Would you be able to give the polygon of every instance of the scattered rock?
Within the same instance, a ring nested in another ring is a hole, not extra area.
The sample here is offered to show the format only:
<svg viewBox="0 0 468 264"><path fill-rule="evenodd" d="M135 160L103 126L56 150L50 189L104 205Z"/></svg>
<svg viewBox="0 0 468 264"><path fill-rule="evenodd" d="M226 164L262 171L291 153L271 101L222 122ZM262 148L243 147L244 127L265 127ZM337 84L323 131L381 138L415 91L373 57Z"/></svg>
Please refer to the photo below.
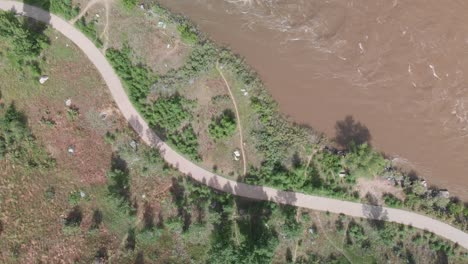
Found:
<svg viewBox="0 0 468 264"><path fill-rule="evenodd" d="M166 24L164 22L160 21L159 21L157 25L159 28L166 28Z"/></svg>
<svg viewBox="0 0 468 264"><path fill-rule="evenodd" d="M449 191L445 190L440 190L437 195L437 197L449 198L450 196L450 195Z"/></svg>
<svg viewBox="0 0 468 264"><path fill-rule="evenodd" d="M85 198L86 196L86 194L82 191L80 191L80 196L81 198Z"/></svg>
<svg viewBox="0 0 468 264"><path fill-rule="evenodd" d="M169 44L167 44L167 49L171 48L171 45Z"/></svg>
<svg viewBox="0 0 468 264"><path fill-rule="evenodd" d="M40 84L44 84L49 78L50 77L46 75L42 75L44 76L41 76L39 80Z"/></svg>
<svg viewBox="0 0 468 264"><path fill-rule="evenodd" d="M72 101L69 97L66 101L65 99L65 106L67 107L71 107L72 103Z"/></svg>
<svg viewBox="0 0 468 264"><path fill-rule="evenodd" d="M74 146L69 146L68 149L68 153L72 155L76 154L75 153L75 149Z"/></svg>
<svg viewBox="0 0 468 264"><path fill-rule="evenodd" d="M137 143L135 140L132 140L129 144L135 152L136 151L137 151L138 144Z"/></svg>
<svg viewBox="0 0 468 264"><path fill-rule="evenodd" d="M341 178L343 178L347 176L347 175L346 171L340 171L339 176Z"/></svg>
<svg viewBox="0 0 468 264"><path fill-rule="evenodd" d="M108 114L105 112L101 112L99 115L99 117L102 119L100 120L105 120L107 118Z"/></svg>
<svg viewBox="0 0 468 264"><path fill-rule="evenodd" d="M139 6L141 10L145 10L145 8L144 4L140 4L140 6Z"/></svg>
<svg viewBox="0 0 468 264"><path fill-rule="evenodd" d="M239 150L235 150L233 153L234 155L234 159L235 161L239 161L240 159L241 154L240 154Z"/></svg>
<svg viewBox="0 0 468 264"><path fill-rule="evenodd" d="M146 198L146 195L144 194L143 193L141 197L144 199Z"/></svg>
<svg viewBox="0 0 468 264"><path fill-rule="evenodd" d="M421 185L427 189L428 184L427 183L425 180L422 180L421 183Z"/></svg>

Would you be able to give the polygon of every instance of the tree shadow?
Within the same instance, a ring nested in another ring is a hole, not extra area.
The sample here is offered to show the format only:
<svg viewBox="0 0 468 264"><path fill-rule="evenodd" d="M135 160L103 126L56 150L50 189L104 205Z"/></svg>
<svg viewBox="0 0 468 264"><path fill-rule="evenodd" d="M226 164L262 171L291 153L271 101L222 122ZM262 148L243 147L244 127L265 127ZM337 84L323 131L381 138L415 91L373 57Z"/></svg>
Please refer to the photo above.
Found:
<svg viewBox="0 0 468 264"><path fill-rule="evenodd" d="M103 213L99 209L95 209L93 212L92 219L92 223L90 229L98 229L100 226L102 222L103 218Z"/></svg>
<svg viewBox="0 0 468 264"><path fill-rule="evenodd" d="M335 123L336 136L334 139L338 145L344 148L349 148L352 144L359 145L366 143L370 144L371 136L370 132L366 126L361 123L357 121L351 116L346 116L344 120L338 121Z"/></svg>
<svg viewBox="0 0 468 264"><path fill-rule="evenodd" d="M186 197L186 191L184 186L180 184L177 178L173 176L172 181L172 186L170 189L170 193L172 194L172 198L176 205L177 206L178 216L182 218L183 224L183 231L187 231L189 228L191 224L191 214L188 208Z"/></svg>
<svg viewBox="0 0 468 264"><path fill-rule="evenodd" d="M79 226L81 223L83 216L83 214L81 209L79 206L75 206L68 214L66 218L65 219L65 225L68 226Z"/></svg>
<svg viewBox="0 0 468 264"><path fill-rule="evenodd" d="M388 220L388 212L383 207L378 204L378 199L370 193L366 193L366 197L368 204L364 204L362 205L362 209L363 213L370 225L380 230L384 228L385 226L385 221Z"/></svg>
<svg viewBox="0 0 468 264"><path fill-rule="evenodd" d="M22 1L25 3L23 10L24 15L27 16L28 24L33 25L35 30L38 34L42 34L46 30L49 23L51 19L50 10L51 5L49 0L26 0ZM39 19L42 23L40 24L36 23Z"/></svg>
<svg viewBox="0 0 468 264"><path fill-rule="evenodd" d="M152 230L154 227L155 226L154 221L155 216L154 209L149 202L146 201L144 205L143 220L144 225L144 229L148 230Z"/></svg>

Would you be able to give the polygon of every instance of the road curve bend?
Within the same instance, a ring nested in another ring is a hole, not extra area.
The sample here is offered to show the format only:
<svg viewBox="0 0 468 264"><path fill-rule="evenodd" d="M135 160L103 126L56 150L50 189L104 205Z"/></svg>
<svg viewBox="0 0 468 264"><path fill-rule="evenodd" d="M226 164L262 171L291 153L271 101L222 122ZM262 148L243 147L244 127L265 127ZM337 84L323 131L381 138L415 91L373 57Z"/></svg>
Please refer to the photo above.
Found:
<svg viewBox="0 0 468 264"><path fill-rule="evenodd" d="M197 181L221 191L244 197L261 200L266 200L310 209L335 213L342 213L349 216L373 219L378 219L412 226L420 229L424 229L457 243L468 250L468 234L450 225L432 218L404 210L374 206L299 193L280 191L272 188L245 184L227 179L201 168L173 150L165 143L160 140L130 102L119 78L100 50L83 34L77 29L66 21L39 8L18 2L0 0L0 10L13 10L26 16L50 25L76 44L95 66L106 83L115 101L123 115L145 143L153 147L159 148L165 160L183 173L188 175Z"/></svg>

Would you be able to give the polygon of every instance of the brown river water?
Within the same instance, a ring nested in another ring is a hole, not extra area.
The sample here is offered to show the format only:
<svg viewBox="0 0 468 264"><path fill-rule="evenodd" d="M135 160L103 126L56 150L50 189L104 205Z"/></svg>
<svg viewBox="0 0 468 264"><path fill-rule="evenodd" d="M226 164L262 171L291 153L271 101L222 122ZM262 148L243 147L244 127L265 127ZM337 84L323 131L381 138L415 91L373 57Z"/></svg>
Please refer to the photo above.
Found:
<svg viewBox="0 0 468 264"><path fill-rule="evenodd" d="M432 184L446 189L468 202L468 1L460 0L243 0L160 0L162 4L175 12L188 16L217 42L228 46L246 58L247 62L257 70L270 92L279 103L282 111L298 123L306 123L331 137L335 137L335 123L349 115L367 127L371 133L373 146L413 169Z"/></svg>

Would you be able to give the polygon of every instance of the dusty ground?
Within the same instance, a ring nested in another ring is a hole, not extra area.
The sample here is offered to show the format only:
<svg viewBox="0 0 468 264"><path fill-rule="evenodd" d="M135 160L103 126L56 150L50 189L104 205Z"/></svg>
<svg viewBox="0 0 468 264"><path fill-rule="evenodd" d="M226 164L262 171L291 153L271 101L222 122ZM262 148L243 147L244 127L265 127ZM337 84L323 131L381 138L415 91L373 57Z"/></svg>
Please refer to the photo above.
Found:
<svg viewBox="0 0 468 264"><path fill-rule="evenodd" d="M28 119L28 123L39 144L46 149L57 162L53 170L37 170L31 171L4 161L0 161L0 219L2 227L0 243L0 262L8 264L13 257L22 263L34 263L40 260L46 263L65 263L64 260L78 260L91 263L95 254L103 245L110 252L118 250L129 223L124 218L117 220L109 219L109 225L102 225L98 230L89 232L93 213L97 208L110 215L114 214L112 207L107 204L106 193L107 173L110 168L113 152L126 148L131 140L139 138L127 127L126 122L115 107L107 88L99 75L91 64L74 45L58 33L48 30L51 41L50 47L43 53L46 59L45 72L50 78L43 86L35 79L22 78L20 73L16 70L9 68L7 61L1 61L0 70L2 102L8 104L13 101L19 110L24 111ZM160 168L151 168L142 176L142 164L138 163L137 157L133 157L135 162L127 165L133 169L132 186L131 192L137 207L142 208L146 206L156 217L160 209L159 201L167 198L171 182L170 178L164 178ZM73 206L70 202L70 193L82 190L86 196L85 201L80 204L83 220L78 228L65 227L63 223ZM112 145L105 142L104 137L107 131L114 132L117 128L120 132L118 144ZM72 107L78 113L73 117L67 113ZM144 210L140 209L137 214L137 219L142 219ZM67 99L71 100L71 108L64 105ZM68 152L70 146L76 151L72 154ZM135 152L134 156L142 154Z"/></svg>
<svg viewBox="0 0 468 264"><path fill-rule="evenodd" d="M233 152L239 148L239 136L237 131L233 136L227 139L216 141L212 139L208 133L208 127L213 117L220 114L226 109L233 110L233 106L225 87L222 79L214 74L210 74L198 79L191 84L183 88L183 94L189 99L197 101L197 105L194 111L196 115L192 123L195 131L198 136L200 147L200 152L203 158L203 165L210 169L217 167L219 173L236 178L237 176L242 175L242 161L234 161Z"/></svg>
<svg viewBox="0 0 468 264"><path fill-rule="evenodd" d="M96 19L99 33L107 48L120 48L126 43L130 45L135 52L135 61L144 63L149 66L156 72L163 74L170 69L180 67L183 63L187 55L190 53L191 47L181 42L179 35L175 25L167 23L167 19L150 10L144 10L137 8L131 11L124 10L118 1L114 0L76 0L75 3L80 5L82 10L91 3L91 4L84 15L87 20Z"/></svg>
<svg viewBox="0 0 468 264"><path fill-rule="evenodd" d="M401 200L404 200L404 194L402 189L396 187L391 183L385 179L381 178L368 179L366 178L357 178L357 184L355 189L359 191L360 197L364 198L368 193L379 200L379 204L383 204L382 196L386 193L390 193Z"/></svg>

